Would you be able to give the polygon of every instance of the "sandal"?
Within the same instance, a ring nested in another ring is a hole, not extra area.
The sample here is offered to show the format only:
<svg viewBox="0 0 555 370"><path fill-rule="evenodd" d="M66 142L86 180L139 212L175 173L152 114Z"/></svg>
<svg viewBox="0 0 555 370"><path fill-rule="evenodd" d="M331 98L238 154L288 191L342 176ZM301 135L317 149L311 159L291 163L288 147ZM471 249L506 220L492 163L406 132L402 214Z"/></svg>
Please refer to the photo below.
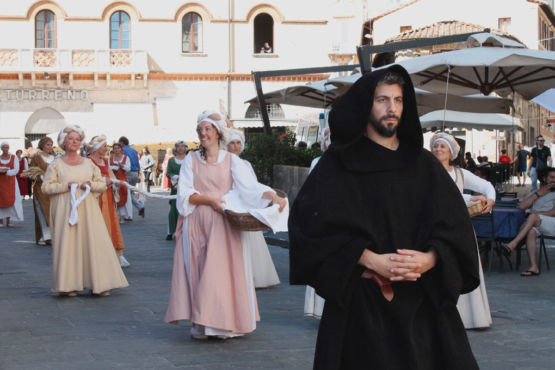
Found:
<svg viewBox="0 0 555 370"><path fill-rule="evenodd" d="M505 243L501 243L501 250L502 254L506 257L510 257L512 252L512 251Z"/></svg>
<svg viewBox="0 0 555 370"><path fill-rule="evenodd" d="M521 273L520 276L525 277L535 276L539 276L540 274L539 272L535 272L531 270L528 270Z"/></svg>

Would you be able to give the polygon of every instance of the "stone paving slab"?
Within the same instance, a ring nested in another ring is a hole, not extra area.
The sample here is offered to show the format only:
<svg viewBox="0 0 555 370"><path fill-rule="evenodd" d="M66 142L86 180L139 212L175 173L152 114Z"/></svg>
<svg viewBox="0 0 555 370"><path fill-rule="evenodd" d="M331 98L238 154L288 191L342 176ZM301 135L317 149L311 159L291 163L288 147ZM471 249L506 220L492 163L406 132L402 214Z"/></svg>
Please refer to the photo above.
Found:
<svg viewBox="0 0 555 370"><path fill-rule="evenodd" d="M288 250L277 246L269 246L282 283L276 287L256 291L262 320L255 332L242 338L227 340L194 341L189 336L190 324L175 326L162 322L169 296L173 253L175 241L165 241L167 200L148 200L146 219L135 217L134 221L122 225L127 257L132 266L124 270L130 284L129 288L113 291L110 297L94 297L83 291L75 298L59 298L50 291L51 277L51 248L38 246L34 243L32 201L24 200L24 211L26 220L12 228L0 228L0 369L265 369L311 369L318 323L316 319L303 317L304 287L288 285ZM494 322L492 329L468 332L473 349L482 369L555 369L555 272L545 271L540 277L522 278L515 272L499 273L495 264L494 271L485 275ZM555 262L555 249L549 248L549 257ZM523 269L528 262L523 253Z"/></svg>

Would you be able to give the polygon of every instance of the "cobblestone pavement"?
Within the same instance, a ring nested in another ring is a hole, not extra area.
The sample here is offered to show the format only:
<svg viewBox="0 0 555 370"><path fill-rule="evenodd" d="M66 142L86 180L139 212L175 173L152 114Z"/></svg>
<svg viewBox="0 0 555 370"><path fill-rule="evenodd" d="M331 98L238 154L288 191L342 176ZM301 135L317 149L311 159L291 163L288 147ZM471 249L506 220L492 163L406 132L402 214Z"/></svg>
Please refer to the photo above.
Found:
<svg viewBox="0 0 555 370"><path fill-rule="evenodd" d="M134 221L122 225L127 257L131 264L125 271L131 287L113 292L109 298L94 297L82 292L75 298L59 298L50 291L51 277L51 248L34 245L32 201L24 200L25 221L12 228L0 228L0 369L231 369L311 369L318 320L302 317L304 287L288 285L288 250L274 245L269 247L283 284L276 287L257 291L259 306L262 319L255 332L242 338L224 341L217 340L195 341L189 338L189 324L176 326L165 324L163 320L169 293L174 242L165 241L167 200L148 200L145 220L136 216ZM482 369L551 369L555 367L555 272L546 271L539 277L522 278L514 272L499 273L495 271L485 276L495 325L489 330L468 332L473 349ZM549 249L550 258L555 262L555 253Z"/></svg>

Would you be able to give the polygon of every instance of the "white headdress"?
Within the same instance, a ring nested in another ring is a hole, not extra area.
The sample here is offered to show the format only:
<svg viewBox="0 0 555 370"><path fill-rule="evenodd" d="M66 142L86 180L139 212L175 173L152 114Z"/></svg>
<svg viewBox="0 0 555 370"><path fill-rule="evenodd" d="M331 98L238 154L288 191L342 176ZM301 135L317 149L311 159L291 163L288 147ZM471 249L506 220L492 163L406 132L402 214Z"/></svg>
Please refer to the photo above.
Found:
<svg viewBox="0 0 555 370"><path fill-rule="evenodd" d="M228 129L226 125L225 120L222 120L216 121L207 117L205 117L198 121L197 128L199 127L202 122L208 122L212 124L216 129L221 136L220 145L221 146L226 144L228 135L230 130Z"/></svg>
<svg viewBox="0 0 555 370"><path fill-rule="evenodd" d="M89 141L87 151L91 154L98 150L103 144L107 144L107 137L104 135L99 135L95 136Z"/></svg>
<svg viewBox="0 0 555 370"><path fill-rule="evenodd" d="M233 141L237 140L241 142L241 152L244 150L245 146L245 138L244 134L240 131L236 129L231 129L227 138L226 143L226 147Z"/></svg>
<svg viewBox="0 0 555 370"><path fill-rule="evenodd" d="M60 131L58 135L57 142L59 147L65 150L64 143L66 136L71 132L77 132L80 136L80 140L82 143L85 138L85 134L83 130L80 126L71 124L66 126Z"/></svg>
<svg viewBox="0 0 555 370"><path fill-rule="evenodd" d="M9 146L9 142L7 141L2 141L0 144L0 148L4 146Z"/></svg>
<svg viewBox="0 0 555 370"><path fill-rule="evenodd" d="M456 140L453 136L443 132L439 132L435 134L431 137L430 144L430 149L433 149L433 147L436 141L441 141L447 144L449 148L451 153L450 158L452 161L456 159L459 153L460 149L460 147Z"/></svg>

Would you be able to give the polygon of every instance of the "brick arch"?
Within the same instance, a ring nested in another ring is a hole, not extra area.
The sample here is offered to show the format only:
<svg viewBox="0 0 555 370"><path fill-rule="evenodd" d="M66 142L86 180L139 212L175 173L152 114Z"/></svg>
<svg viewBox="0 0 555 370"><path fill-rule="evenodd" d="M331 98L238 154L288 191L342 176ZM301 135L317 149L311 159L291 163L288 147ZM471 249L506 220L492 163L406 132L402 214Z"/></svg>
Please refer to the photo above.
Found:
<svg viewBox="0 0 555 370"><path fill-rule="evenodd" d="M246 17L247 21L251 23L253 22L255 17L261 13L266 13L272 17L275 23L281 23L285 20L282 14L278 9L271 5L267 4L259 4L251 9L248 13Z"/></svg>
<svg viewBox="0 0 555 370"><path fill-rule="evenodd" d="M35 3L30 6L27 12L26 17L27 20L33 20L38 13L43 10L48 10L52 11L55 15L57 19L64 20L67 18L67 14L61 6L55 2L50 0L43 0Z"/></svg>
<svg viewBox="0 0 555 370"><path fill-rule="evenodd" d="M212 21L213 17L206 7L199 3L191 2L185 4L178 8L173 19L177 22L181 21L185 14L192 12L198 13L202 17L203 21Z"/></svg>
<svg viewBox="0 0 555 370"><path fill-rule="evenodd" d="M120 1L116 2L110 4L105 7L102 13L101 20L108 21L110 16L117 11L123 11L127 13L130 17L131 21L136 22L142 17L136 7L126 2Z"/></svg>

